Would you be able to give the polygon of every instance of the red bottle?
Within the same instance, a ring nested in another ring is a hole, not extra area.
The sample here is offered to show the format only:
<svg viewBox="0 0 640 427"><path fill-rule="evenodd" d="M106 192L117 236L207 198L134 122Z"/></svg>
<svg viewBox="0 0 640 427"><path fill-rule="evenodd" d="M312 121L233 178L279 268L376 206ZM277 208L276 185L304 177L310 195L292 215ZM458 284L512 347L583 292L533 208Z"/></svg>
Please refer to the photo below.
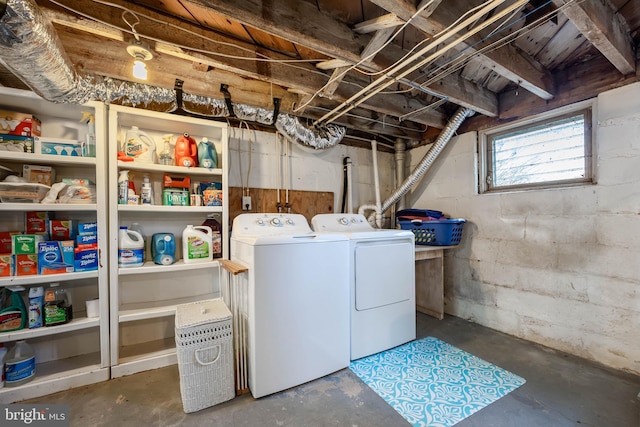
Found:
<svg viewBox="0 0 640 427"><path fill-rule="evenodd" d="M194 138L187 133L184 133L183 135L177 138L175 145L175 163L177 166L192 167L198 167L197 158L197 144Z"/></svg>

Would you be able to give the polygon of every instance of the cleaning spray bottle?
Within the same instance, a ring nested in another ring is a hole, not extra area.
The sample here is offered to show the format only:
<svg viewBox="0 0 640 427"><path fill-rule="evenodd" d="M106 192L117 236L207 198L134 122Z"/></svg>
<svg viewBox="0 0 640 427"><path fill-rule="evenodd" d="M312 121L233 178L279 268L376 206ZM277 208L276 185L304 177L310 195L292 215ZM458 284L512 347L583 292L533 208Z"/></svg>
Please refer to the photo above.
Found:
<svg viewBox="0 0 640 427"><path fill-rule="evenodd" d="M164 147L163 151L159 155L160 164L165 165L174 165L174 158L173 153L171 149L171 140L174 135L172 134L166 134L162 136Z"/></svg>
<svg viewBox="0 0 640 427"><path fill-rule="evenodd" d="M129 172L130 171L126 170L119 171L118 184L118 204L128 204L129 182Z"/></svg>
<svg viewBox="0 0 640 427"><path fill-rule="evenodd" d="M95 134L95 118L93 114L87 111L82 111L82 117L80 122L87 124L87 131L84 149L83 150L83 157L96 157Z"/></svg>
<svg viewBox="0 0 640 427"><path fill-rule="evenodd" d="M213 143L208 140L205 136L198 145L198 160L199 166L204 168L213 169L218 167L218 157L216 149Z"/></svg>
<svg viewBox="0 0 640 427"><path fill-rule="evenodd" d="M137 126L133 126L126 132L123 146L123 150L126 156L133 158L134 162L147 163L156 163L156 149L154 140L149 135L142 131Z"/></svg>

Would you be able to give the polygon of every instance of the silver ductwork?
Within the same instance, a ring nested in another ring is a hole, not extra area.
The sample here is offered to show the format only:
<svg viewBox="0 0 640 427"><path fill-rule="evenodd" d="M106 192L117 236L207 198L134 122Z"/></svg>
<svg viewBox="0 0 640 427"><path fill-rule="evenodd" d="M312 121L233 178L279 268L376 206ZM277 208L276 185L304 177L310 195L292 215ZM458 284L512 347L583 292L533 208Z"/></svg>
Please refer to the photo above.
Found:
<svg viewBox="0 0 640 427"><path fill-rule="evenodd" d="M420 162L413 171L380 206L379 211L368 205L362 207L368 210L375 210L368 218L370 224L376 215L380 215L389 209L405 195L420 179L429 168L466 118L473 115L474 111L468 108L460 107L456 112L441 132L436 140Z"/></svg>
<svg viewBox="0 0 640 427"><path fill-rule="evenodd" d="M7 0L5 13L0 18L0 43L2 51L1 62L35 92L45 99L57 103L73 103L80 104L93 100L152 109L156 111L171 112L177 110L176 92L172 89L159 88L148 85L81 73L73 67L52 25L42 14L33 0ZM243 104L231 103L236 118L268 125L272 125L290 141L318 150L327 149L340 143L347 130L343 127L331 124L324 126L306 126L297 117L286 114L279 114L275 123L273 110ZM187 112L212 117L227 117L231 115L224 100L184 93L182 109Z"/></svg>

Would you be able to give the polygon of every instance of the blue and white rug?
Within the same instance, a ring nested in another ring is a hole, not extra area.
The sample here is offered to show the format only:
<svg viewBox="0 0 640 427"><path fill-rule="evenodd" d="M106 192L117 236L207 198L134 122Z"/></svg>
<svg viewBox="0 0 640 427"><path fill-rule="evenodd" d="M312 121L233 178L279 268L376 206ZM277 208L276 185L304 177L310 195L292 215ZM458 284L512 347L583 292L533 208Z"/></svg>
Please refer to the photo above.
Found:
<svg viewBox="0 0 640 427"><path fill-rule="evenodd" d="M525 383L525 379L468 353L434 337L427 337L398 347L351 362L350 369L410 423L414 426L449 427L453 425L511 392Z"/></svg>

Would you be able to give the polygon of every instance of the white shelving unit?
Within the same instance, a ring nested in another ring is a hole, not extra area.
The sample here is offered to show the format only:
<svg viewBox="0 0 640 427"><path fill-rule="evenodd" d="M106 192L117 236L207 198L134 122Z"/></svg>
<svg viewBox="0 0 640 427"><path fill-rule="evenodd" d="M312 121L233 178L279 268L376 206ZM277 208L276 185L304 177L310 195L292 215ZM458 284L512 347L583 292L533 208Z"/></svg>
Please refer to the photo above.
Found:
<svg viewBox="0 0 640 427"><path fill-rule="evenodd" d="M219 264L215 259L211 262L190 264L182 262L182 232L187 225L201 225L209 214L215 213L222 226L223 257L228 259L228 215L227 202L228 188L227 125L218 122L111 105L109 112L109 159L115 159L126 131L134 125L153 138L158 153L163 150L162 135L173 134L175 138L187 132L199 142L205 136L216 145L221 169L192 168L132 162L109 161L109 227L111 355L111 376L114 378L177 363L174 336L174 318L176 305L219 296ZM130 226L134 221L141 225L147 240L156 232L172 232L176 238L177 262L169 266L155 265L151 259L149 242L146 247L147 253L145 265L141 267L118 268L118 234L120 226ZM222 182L223 206L162 206L162 183L164 174L174 177L191 177L191 182ZM117 203L117 183L119 170L129 170L138 194L143 177L148 174L154 190L155 205L121 205Z"/></svg>
<svg viewBox="0 0 640 427"><path fill-rule="evenodd" d="M109 343L108 264L106 249L108 238L107 204L106 129L106 107L101 103L90 103L86 105L63 105L51 103L30 92L4 88L0 88L0 109L30 113L42 120L42 137L84 140L88 128L80 120L84 111L91 111L95 116L96 146L96 158L87 158L0 151L0 164L21 173L23 164L46 165L55 167L57 180L61 178L89 178L95 181L97 192L96 204L64 204L0 203L0 231L24 231L24 213L30 211L46 211L57 219L71 219L79 221L97 221L100 252L100 268L96 271L42 276L38 275L5 277L0 278L0 287L21 286L27 289L33 286L45 286L53 282L58 282L71 293L73 298L74 320L64 325L0 333L0 342L10 348L16 340L25 340L34 348L36 355L36 376L32 381L17 387L5 387L0 390L0 403L15 402L109 379L110 374ZM100 316L96 318L86 318L85 300L99 298Z"/></svg>

